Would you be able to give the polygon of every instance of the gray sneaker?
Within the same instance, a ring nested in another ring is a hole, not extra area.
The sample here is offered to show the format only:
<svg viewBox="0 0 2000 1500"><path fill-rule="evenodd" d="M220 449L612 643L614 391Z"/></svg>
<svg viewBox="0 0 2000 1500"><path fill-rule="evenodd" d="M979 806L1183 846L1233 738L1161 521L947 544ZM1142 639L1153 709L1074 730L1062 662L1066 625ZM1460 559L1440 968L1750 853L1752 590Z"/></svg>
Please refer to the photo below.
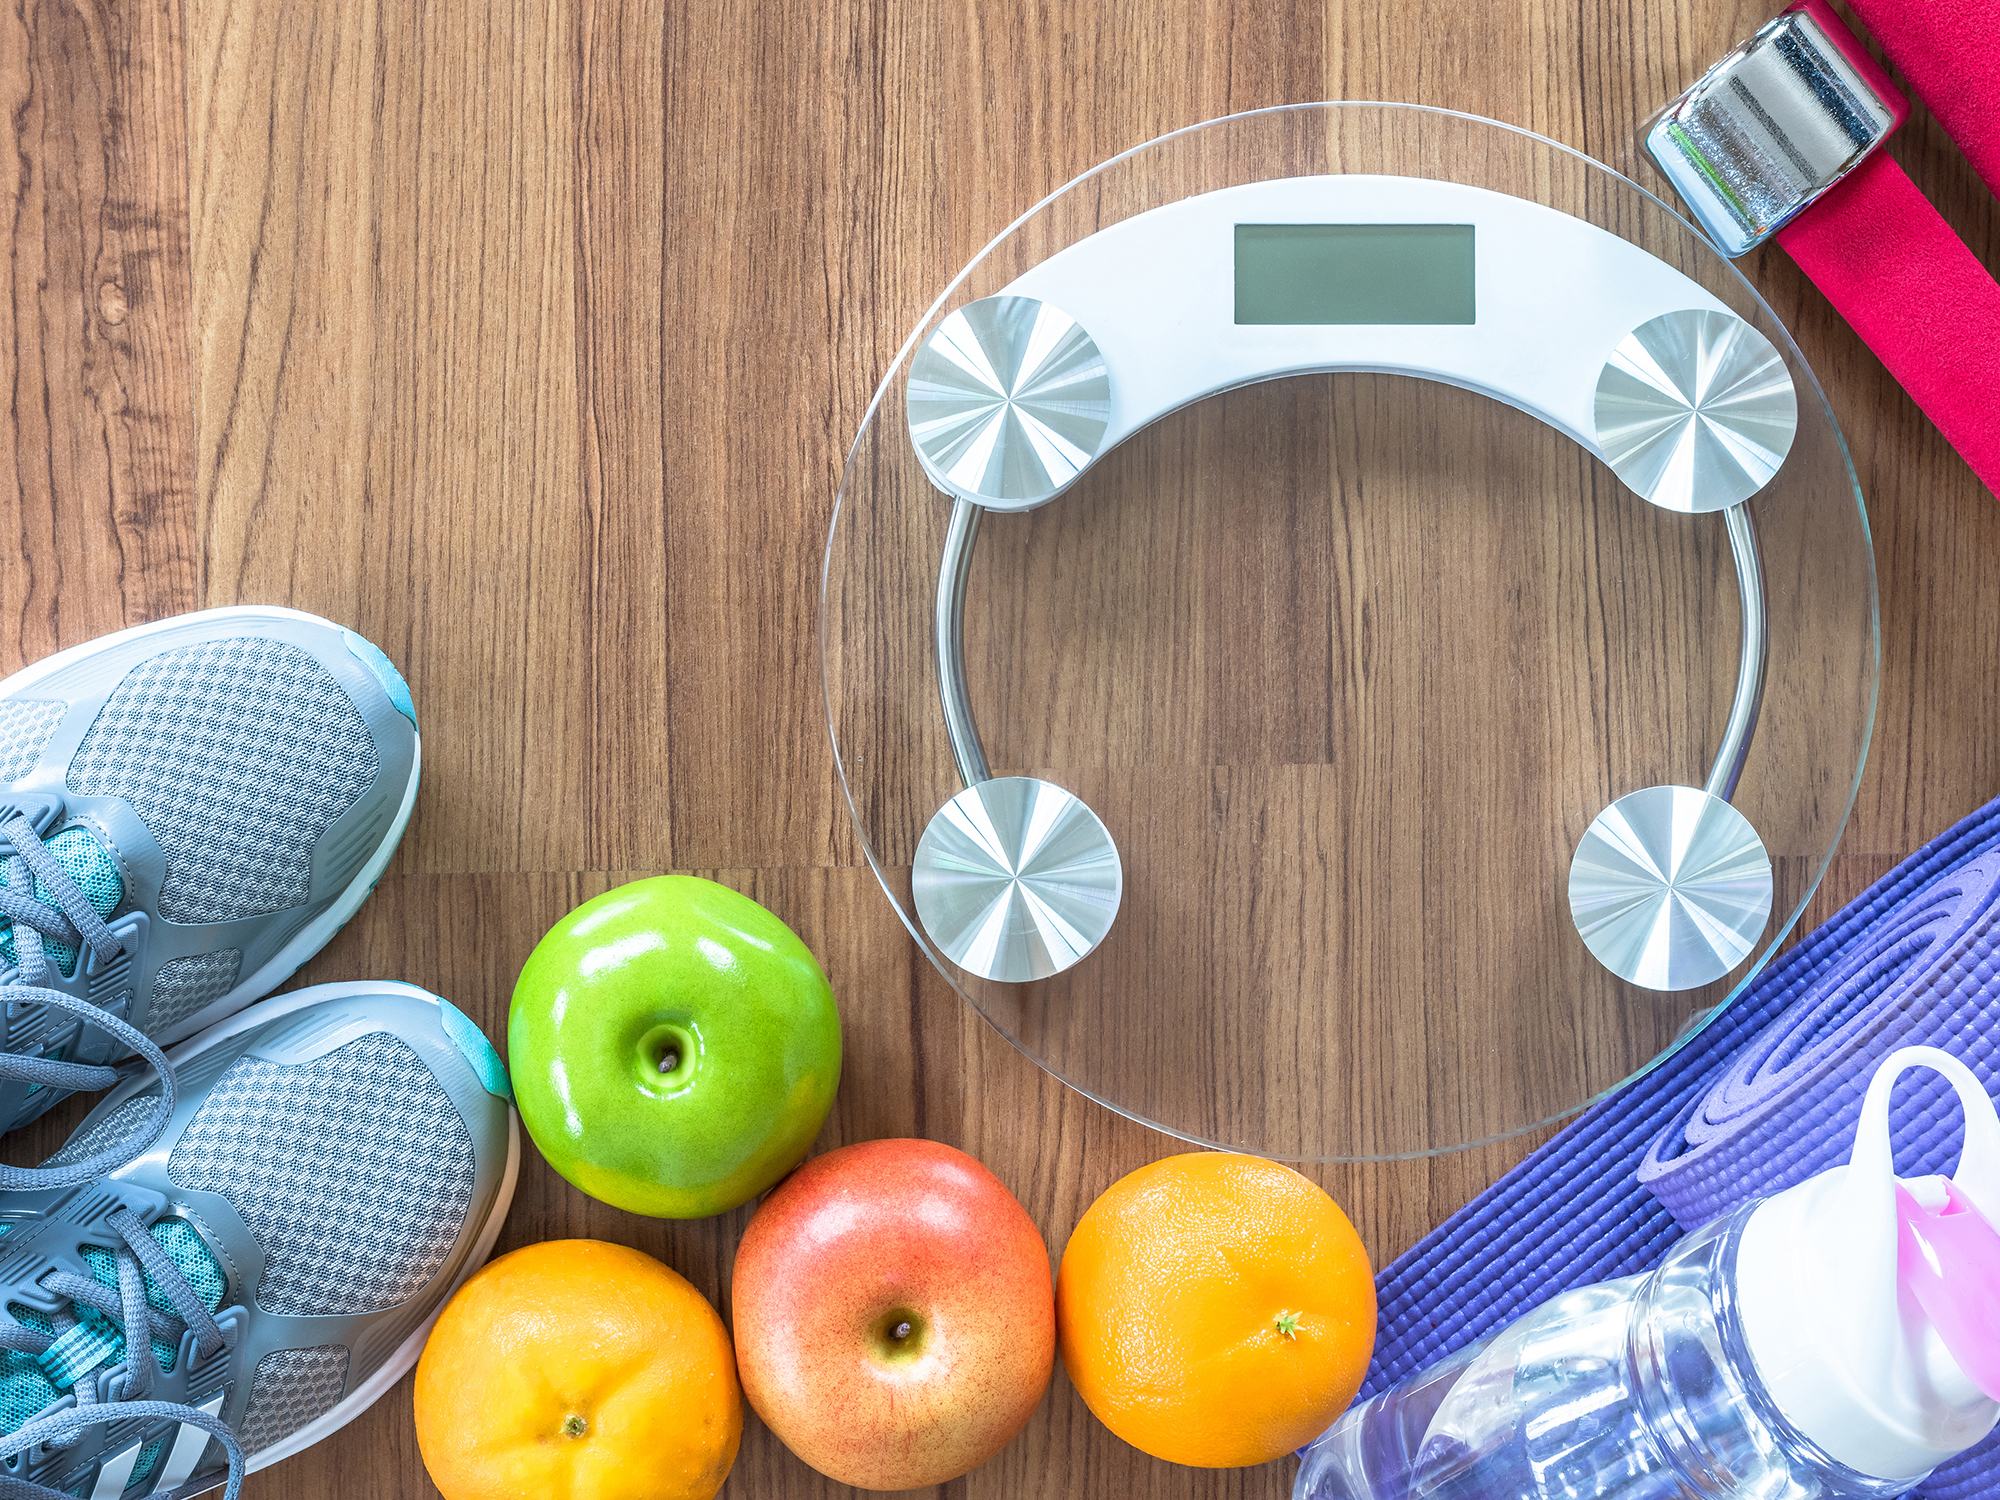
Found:
<svg viewBox="0 0 2000 1500"><path fill-rule="evenodd" d="M189 1036L276 988L340 929L371 890L398 843L416 794L421 751L408 687L382 652L352 632L308 614L272 607L233 607L180 616L120 632L49 657L0 683L0 998L5 1000L5 1034L0 1039L0 1131L25 1125L71 1091L108 1088L118 1077L106 1064ZM0 1169L0 1189L38 1185L18 1169Z"/></svg>
<svg viewBox="0 0 2000 1500"><path fill-rule="evenodd" d="M0 1496L188 1496L274 1463L321 1439L364 1411L414 1364L441 1304L489 1255L514 1191L520 1139L504 1066L478 1027L447 1003L407 984L346 983L317 986L255 1004L168 1054L182 1095L144 1156L72 1187L0 1195ZM161 1080L135 1076L106 1097L46 1168L70 1172L162 1104ZM152 1357L127 1362L126 1332L143 1321Z"/></svg>

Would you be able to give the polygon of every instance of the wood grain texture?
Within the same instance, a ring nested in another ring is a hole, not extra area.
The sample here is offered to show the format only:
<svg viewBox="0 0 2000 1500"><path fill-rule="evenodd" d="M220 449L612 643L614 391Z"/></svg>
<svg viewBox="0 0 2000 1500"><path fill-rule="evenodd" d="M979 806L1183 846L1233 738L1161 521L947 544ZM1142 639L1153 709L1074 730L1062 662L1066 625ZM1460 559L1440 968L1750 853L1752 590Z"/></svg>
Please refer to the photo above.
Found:
<svg viewBox="0 0 2000 1500"><path fill-rule="evenodd" d="M514 973L542 930L575 903L631 875L671 868L714 874L772 906L821 954L843 1003L848 1051L844 1088L820 1145L917 1132L972 1150L1023 1198L1056 1255L1081 1210L1116 1177L1174 1145L1053 1082L962 1004L922 962L873 883L840 802L821 714L816 623L821 548L847 447L885 369L944 281L1027 205L1098 161L1171 128L1268 103L1372 97L1445 105L1536 129L1630 171L1635 124L1766 13L1728 0L1645 7L1549 0L1498 9L1372 0L1107 0L1107 4L546 0L412 6L357 0L14 0L0 11L0 292L0 503L20 542L0 584L6 668L129 622L237 599L293 604L352 623L404 665L425 724L429 775L391 877L299 982L393 975L445 992L499 1037ZM1744 264L1823 380L1868 496L1883 610L1880 710L1855 815L1808 920L1825 915L1912 846L2000 790L2000 622L1991 584L2000 508L1779 251ZM1153 1463L1096 1425L1062 1377L1018 1442L941 1497L1285 1495L1292 1465L1210 1475ZM657 1253L723 1305L741 1213L693 1225L646 1222L583 1199L530 1155L502 1246L582 1233ZM1533 1137L1421 1162L1317 1169L1380 1259L1398 1252L1525 1152ZM257 1497L427 1495L404 1384L337 1437L253 1480ZM1922 111L1891 149L1989 265L2000 261L2000 213ZM801 1497L837 1494L753 1421L727 1495ZM1321 431L1283 403L1332 412L1346 396L1296 389L1226 418L1293 431L1302 445L1357 441L1361 407ZM1161 684L1222 695L1214 723L1269 685L1256 675L1198 682L1167 656ZM1236 639L1270 643L1283 615L1262 595ZM1215 412L1131 460L1166 467ZM12 1154L23 1160L81 1116L75 1100ZM1268 725L1262 757L1326 724ZM1241 539L1245 568L1269 565L1267 536Z"/></svg>
<svg viewBox="0 0 2000 1500"><path fill-rule="evenodd" d="M0 662L7 670L110 630L198 606L202 586L193 492L184 35L179 0L104 0L81 4L22 1L0 8L0 308L0 527L19 544L0 580Z"/></svg>

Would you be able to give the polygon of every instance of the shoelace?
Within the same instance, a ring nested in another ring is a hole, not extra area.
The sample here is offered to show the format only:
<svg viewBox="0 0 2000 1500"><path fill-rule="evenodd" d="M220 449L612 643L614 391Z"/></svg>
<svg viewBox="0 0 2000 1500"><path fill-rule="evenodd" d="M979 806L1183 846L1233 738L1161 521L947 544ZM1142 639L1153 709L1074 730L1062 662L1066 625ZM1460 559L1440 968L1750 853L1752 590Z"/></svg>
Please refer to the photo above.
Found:
<svg viewBox="0 0 2000 1500"><path fill-rule="evenodd" d="M87 1426L138 1417L191 1425L224 1443L229 1467L224 1500L236 1500L246 1472L245 1455L231 1428L217 1418L186 1404L148 1399L158 1367L150 1346L154 1339L177 1346L186 1330L196 1333L196 1358L209 1359L227 1348L224 1332L167 1253L130 1209L118 1209L105 1221L123 1242L114 1248L119 1284L117 1292L83 1276L61 1271L43 1278L41 1286L79 1306L93 1309L116 1324L125 1341L125 1372L108 1401L96 1400L98 1363L82 1373L71 1386L76 1405L31 1420L0 1440L0 1461L42 1446L69 1447ZM39 1357L81 1325L65 1312L57 1315L55 1333L46 1334L0 1317L0 1347ZM0 1471L0 1500L48 1500L64 1492ZM212 1479L186 1481L155 1500L180 1500L213 1486ZM152 1306L147 1297L147 1277L178 1314L169 1315Z"/></svg>
<svg viewBox="0 0 2000 1500"><path fill-rule="evenodd" d="M12 847L4 862L5 883L0 888L0 917L12 923L17 969L16 982L0 986L0 1000L9 1019L26 1004L52 1007L106 1032L137 1053L158 1072L163 1082L157 1106L128 1135L91 1155L58 1168L0 1166L0 1190L36 1190L79 1185L125 1164L152 1144L168 1123L175 1105L174 1073L162 1050L129 1023L86 1001L48 987L49 963L44 944L48 939L108 961L120 955L123 946L23 814L0 824L0 841ZM64 1091L98 1091L114 1086L122 1076L118 1069L0 1051L0 1080L26 1082ZM46 899L35 895L37 879L48 894Z"/></svg>

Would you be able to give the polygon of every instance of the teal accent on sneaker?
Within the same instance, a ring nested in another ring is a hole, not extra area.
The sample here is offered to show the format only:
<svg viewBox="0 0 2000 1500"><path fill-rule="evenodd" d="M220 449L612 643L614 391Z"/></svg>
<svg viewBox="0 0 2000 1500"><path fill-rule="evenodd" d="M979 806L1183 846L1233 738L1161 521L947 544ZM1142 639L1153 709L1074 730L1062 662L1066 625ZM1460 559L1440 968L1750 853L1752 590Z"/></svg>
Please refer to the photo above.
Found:
<svg viewBox="0 0 2000 1500"><path fill-rule="evenodd" d="M192 1225L180 1218L168 1218L153 1225L151 1231L153 1237L165 1250L193 1291L212 1312L220 1307L226 1291L226 1280L217 1261ZM148 1279L149 1300L163 1312L172 1312L171 1304L162 1298ZM116 1285L114 1264L112 1285Z"/></svg>
<svg viewBox="0 0 2000 1500"><path fill-rule="evenodd" d="M106 849L84 828L70 827L50 838L46 845L99 915L107 918L124 897L124 887L117 866ZM79 950L52 940L45 940L44 952L66 978L75 976ZM12 922L0 924L0 952L9 964L18 963ZM33 891L37 899L48 901L51 893L38 878Z"/></svg>
<svg viewBox="0 0 2000 1500"><path fill-rule="evenodd" d="M152 1474L166 1446L168 1439L177 1435L179 1427L169 1429L151 1441L143 1448L127 1481L127 1489L143 1484Z"/></svg>
<svg viewBox="0 0 2000 1500"><path fill-rule="evenodd" d="M152 1226L151 1234L168 1254L203 1304L213 1311L219 1307L227 1285L220 1268L192 1226L177 1218L166 1218ZM118 1285L115 1256L108 1250L86 1246L81 1254L94 1280L114 1291ZM79 1319L86 1323L100 1321L107 1336L115 1341L114 1363L123 1353L123 1338L112 1323L90 1309L78 1309ZM178 1352L177 1347L155 1339L150 1346L163 1372L170 1372ZM174 1309L148 1275L144 1278L149 1303L157 1310L172 1316Z"/></svg>
<svg viewBox="0 0 2000 1500"><path fill-rule="evenodd" d="M124 1342L115 1325L95 1310L71 1305L79 1323L38 1358L16 1351L0 1351L0 1424L9 1432L57 1400L79 1377L103 1364L115 1364L123 1358ZM151 1232L211 1312L220 1307L227 1286L221 1268L193 1226L178 1218L168 1218L152 1226ZM116 1260L111 1252L87 1246L82 1253L93 1279L110 1288L117 1288ZM23 1325L45 1333L54 1331L47 1317L35 1310L14 1303L6 1310ZM157 1339L150 1346L164 1373L171 1372L178 1349ZM149 1302L160 1311L172 1314L172 1306L149 1276L145 1277Z"/></svg>
<svg viewBox="0 0 2000 1500"><path fill-rule="evenodd" d="M10 1433L60 1398L61 1394L49 1381L32 1356L24 1352L9 1350L0 1353L0 1423Z"/></svg>
<svg viewBox="0 0 2000 1500"><path fill-rule="evenodd" d="M48 1347L36 1360L53 1387L69 1388L84 1374L110 1361L122 1342L116 1335L91 1322L79 1322Z"/></svg>
<svg viewBox="0 0 2000 1500"><path fill-rule="evenodd" d="M63 1394L52 1385L34 1357L22 1351L0 1351L0 1421L10 1433ZM43 1333L54 1332L50 1320L39 1311L16 1304L9 1304L7 1310L19 1323Z"/></svg>
<svg viewBox="0 0 2000 1500"><path fill-rule="evenodd" d="M442 1026L445 1033L474 1070L486 1091L496 1097L512 1101L511 1086L505 1067L489 1040L479 1027L449 1002L439 998Z"/></svg>
<svg viewBox="0 0 2000 1500"><path fill-rule="evenodd" d="M350 630L343 630L344 638L351 653L372 671L391 702L414 726L417 722L412 696L405 680L386 654L363 637Z"/></svg>

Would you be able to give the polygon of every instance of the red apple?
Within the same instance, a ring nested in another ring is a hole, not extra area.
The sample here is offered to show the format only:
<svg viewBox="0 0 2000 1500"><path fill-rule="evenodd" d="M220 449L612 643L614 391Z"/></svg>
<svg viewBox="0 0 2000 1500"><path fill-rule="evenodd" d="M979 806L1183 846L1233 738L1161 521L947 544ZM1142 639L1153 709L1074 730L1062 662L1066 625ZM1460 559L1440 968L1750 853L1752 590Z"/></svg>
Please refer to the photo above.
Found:
<svg viewBox="0 0 2000 1500"><path fill-rule="evenodd" d="M896 1138L851 1145L809 1161L778 1186L755 1214L737 1250L732 1285L735 1348L744 1393L760 1417L798 1457L833 1479L866 1489L895 1490L942 1484L989 1460L1022 1429L1051 1381L1054 1346L1053 1289L1046 1246L1027 1212L990 1171L966 1154L932 1141Z"/></svg>

